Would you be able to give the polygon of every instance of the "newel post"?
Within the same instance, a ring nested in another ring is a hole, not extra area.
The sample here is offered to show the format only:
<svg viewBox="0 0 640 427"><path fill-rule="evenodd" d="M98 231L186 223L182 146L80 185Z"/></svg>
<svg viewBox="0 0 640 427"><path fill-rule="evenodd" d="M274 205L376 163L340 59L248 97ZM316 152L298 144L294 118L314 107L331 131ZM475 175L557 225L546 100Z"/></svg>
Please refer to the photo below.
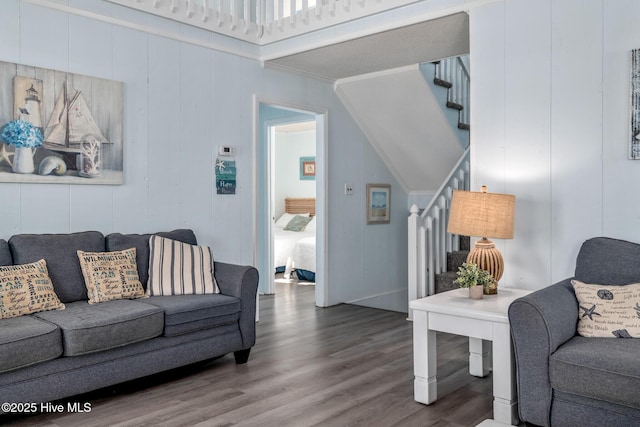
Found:
<svg viewBox="0 0 640 427"><path fill-rule="evenodd" d="M419 278L418 271L418 267L419 263L418 258L418 244L419 222L419 209L414 203L410 209L410 215L408 219L408 300L409 302L418 298L418 282ZM410 308L408 308L408 320L412 320L412 312Z"/></svg>

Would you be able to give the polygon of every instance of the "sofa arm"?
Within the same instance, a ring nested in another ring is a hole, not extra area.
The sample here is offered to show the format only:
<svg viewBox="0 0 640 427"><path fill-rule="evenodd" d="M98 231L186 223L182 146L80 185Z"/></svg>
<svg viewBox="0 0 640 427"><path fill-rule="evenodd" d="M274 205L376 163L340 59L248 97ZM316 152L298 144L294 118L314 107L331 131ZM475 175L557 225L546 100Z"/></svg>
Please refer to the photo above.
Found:
<svg viewBox="0 0 640 427"><path fill-rule="evenodd" d="M549 426L552 395L549 373L549 357L558 347L576 334L578 305L570 280L570 278L532 293L516 300L511 304L508 311L516 363L518 393L520 420L542 426Z"/></svg>
<svg viewBox="0 0 640 427"><path fill-rule="evenodd" d="M248 266L243 266L219 262L215 262L214 265L215 278L222 294L237 297L241 299L241 312L239 322L242 337L243 349L251 348L255 343L255 329L256 299L258 284L258 272L254 267Z"/></svg>

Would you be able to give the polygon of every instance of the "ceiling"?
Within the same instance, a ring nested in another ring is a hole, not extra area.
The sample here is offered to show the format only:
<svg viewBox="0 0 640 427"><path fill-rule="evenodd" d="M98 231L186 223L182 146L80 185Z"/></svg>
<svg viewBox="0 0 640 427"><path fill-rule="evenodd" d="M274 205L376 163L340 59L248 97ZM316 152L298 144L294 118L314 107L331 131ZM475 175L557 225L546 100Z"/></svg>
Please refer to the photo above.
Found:
<svg viewBox="0 0 640 427"><path fill-rule="evenodd" d="M465 12L447 16L354 39L266 61L265 65L270 67L291 70L331 81L414 64L433 61L448 57L464 55L469 53L469 18Z"/></svg>

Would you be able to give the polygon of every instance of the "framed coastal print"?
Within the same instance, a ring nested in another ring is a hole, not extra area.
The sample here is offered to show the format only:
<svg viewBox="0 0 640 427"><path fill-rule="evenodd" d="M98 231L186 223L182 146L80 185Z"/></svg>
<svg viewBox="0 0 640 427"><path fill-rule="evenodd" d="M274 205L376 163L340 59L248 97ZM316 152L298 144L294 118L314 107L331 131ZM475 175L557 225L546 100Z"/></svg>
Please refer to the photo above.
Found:
<svg viewBox="0 0 640 427"><path fill-rule="evenodd" d="M300 157L300 180L315 180L316 170L316 164L315 157Z"/></svg>
<svg viewBox="0 0 640 427"><path fill-rule="evenodd" d="M388 224L390 221L390 200L391 186L388 184L367 184L366 218L367 224Z"/></svg>
<svg viewBox="0 0 640 427"><path fill-rule="evenodd" d="M0 182L75 184L123 184L123 83L116 81L14 63L0 62Z"/></svg>

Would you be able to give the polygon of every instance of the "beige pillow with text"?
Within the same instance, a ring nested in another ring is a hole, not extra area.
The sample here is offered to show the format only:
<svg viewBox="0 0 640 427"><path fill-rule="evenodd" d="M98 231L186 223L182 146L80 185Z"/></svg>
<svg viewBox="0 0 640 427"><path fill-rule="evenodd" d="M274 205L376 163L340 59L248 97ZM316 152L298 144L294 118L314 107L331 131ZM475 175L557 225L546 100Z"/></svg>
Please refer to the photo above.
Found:
<svg viewBox="0 0 640 427"><path fill-rule="evenodd" d="M572 284L575 291L579 306L578 313L578 333L582 336L588 337L635 338L640 337L640 283L619 286L613 285L586 284L577 280L572 280Z"/></svg>
<svg viewBox="0 0 640 427"><path fill-rule="evenodd" d="M131 248L120 251L108 252L91 252L77 251L88 294L89 304L94 304L111 300L140 298L146 296L138 275L136 260L136 248Z"/></svg>
<svg viewBox="0 0 640 427"><path fill-rule="evenodd" d="M0 318L11 318L42 311L64 309L65 305L61 302L56 294L48 272L45 259L33 263L0 267Z"/></svg>

